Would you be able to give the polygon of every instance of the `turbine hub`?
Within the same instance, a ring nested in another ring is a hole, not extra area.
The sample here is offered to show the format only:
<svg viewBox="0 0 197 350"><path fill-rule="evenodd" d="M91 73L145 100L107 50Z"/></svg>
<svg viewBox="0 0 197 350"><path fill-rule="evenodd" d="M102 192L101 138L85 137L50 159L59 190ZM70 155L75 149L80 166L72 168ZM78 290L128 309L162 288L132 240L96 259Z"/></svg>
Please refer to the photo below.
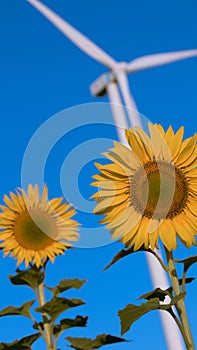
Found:
<svg viewBox="0 0 197 350"><path fill-rule="evenodd" d="M113 72L116 74L120 72L121 71L122 71L126 72L127 64L126 62L121 62L117 63L117 65L113 68Z"/></svg>

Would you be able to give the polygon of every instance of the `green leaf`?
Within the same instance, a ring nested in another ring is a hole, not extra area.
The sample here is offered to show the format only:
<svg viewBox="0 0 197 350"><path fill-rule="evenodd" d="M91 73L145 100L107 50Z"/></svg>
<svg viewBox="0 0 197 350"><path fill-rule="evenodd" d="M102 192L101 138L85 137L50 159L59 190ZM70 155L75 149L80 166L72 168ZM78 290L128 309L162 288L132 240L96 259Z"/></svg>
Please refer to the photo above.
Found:
<svg viewBox="0 0 197 350"><path fill-rule="evenodd" d="M9 278L12 284L17 285L26 285L30 287L35 291L38 286L38 285L42 283L44 279L44 272L40 271L39 269L35 267L31 267L30 269L26 270L21 270L17 269L16 272L18 273L14 276L9 276Z"/></svg>
<svg viewBox="0 0 197 350"><path fill-rule="evenodd" d="M8 350L6 349L13 350L31 350L31 346L41 335L40 333L36 333L25 337L20 340L15 340L14 342L10 343L0 343L0 350Z"/></svg>
<svg viewBox="0 0 197 350"><path fill-rule="evenodd" d="M18 315L25 316L31 318L30 311L31 306L32 306L35 301L36 300L33 300L26 302L19 307L9 306L1 310L0 311L0 317L12 315Z"/></svg>
<svg viewBox="0 0 197 350"><path fill-rule="evenodd" d="M153 310L156 310L160 308L159 298L154 298L138 306L133 304L128 304L124 309L119 311L118 314L120 318L121 322L121 335L125 334L130 328L135 321L145 314Z"/></svg>
<svg viewBox="0 0 197 350"><path fill-rule="evenodd" d="M76 278L74 279L65 279L60 281L58 285L59 286L53 287L45 287L48 289L52 292L54 296L57 296L62 293L72 288L79 289L83 286L84 283L86 283L86 280L80 280Z"/></svg>
<svg viewBox="0 0 197 350"><path fill-rule="evenodd" d="M149 300L153 298L159 298L160 301L164 301L166 296L170 296L168 297L172 298L172 294L173 290L172 287L166 288L168 289L163 290L159 288L154 289L154 290L149 292L145 294L136 299L140 300L143 299ZM195 278L190 277L185 279L185 283L191 283ZM182 285L182 279L179 279L179 284Z"/></svg>
<svg viewBox="0 0 197 350"><path fill-rule="evenodd" d="M184 272L188 272L187 271L190 267L191 266L195 263L197 262L197 254L196 256L192 256L183 260L176 260L176 262L181 263L185 264L184 265Z"/></svg>
<svg viewBox="0 0 197 350"><path fill-rule="evenodd" d="M157 298L161 301L164 301L166 296L170 296L171 297L170 293L168 292L168 288L167 290L163 290L159 288L157 288L152 291L144 294L138 298L136 299L139 300L144 299L148 300L152 299Z"/></svg>
<svg viewBox="0 0 197 350"><path fill-rule="evenodd" d="M71 308L79 306L85 304L85 303L83 300L79 299L69 299L63 298L53 297L50 302L48 302L41 307L35 309L36 312L46 313L50 316L52 321L54 322L59 315L65 311Z"/></svg>
<svg viewBox="0 0 197 350"><path fill-rule="evenodd" d="M53 329L53 334L54 334L56 338L58 338L61 332L67 329L74 327L85 327L87 323L88 317L86 316L76 316L76 318L75 319L71 319L67 318L61 320L60 323L55 325ZM37 323L36 321L33 326L34 329L39 330L41 329L44 330L44 323L42 322Z"/></svg>
<svg viewBox="0 0 197 350"><path fill-rule="evenodd" d="M86 316L76 316L76 318L75 319L71 319L67 318L61 320L60 323L54 326L53 334L57 337L58 337L61 332L67 329L75 327L85 327L87 323L88 317Z"/></svg>
<svg viewBox="0 0 197 350"><path fill-rule="evenodd" d="M154 310L163 310L167 311L173 316L172 310L172 306L176 304L178 300L179 300L184 297L185 293L180 293L179 295L172 298L169 304L160 304L160 302L159 298L152 298L145 303L143 303L140 305L128 304L124 309L119 311L118 314L120 318L121 322L121 335L125 334L131 327L134 322L147 313Z"/></svg>
<svg viewBox="0 0 197 350"><path fill-rule="evenodd" d="M195 278L193 277L187 277L189 278L185 278L185 284L188 284L195 280ZM173 291L173 289L174 288L170 287L166 290L170 292L171 295ZM183 280L182 279L178 279L180 286L182 285Z"/></svg>
<svg viewBox="0 0 197 350"><path fill-rule="evenodd" d="M105 345L121 342L125 342L126 341L125 339L109 335L101 334L103 335L99 335L94 339L93 340L88 338L80 338L66 337L67 340L71 343L70 347L75 349L78 350L88 350L97 349Z"/></svg>
<svg viewBox="0 0 197 350"><path fill-rule="evenodd" d="M128 255L139 252L140 251L144 251L152 253L154 256L154 252L152 250L141 247L139 250L135 251L134 252L134 247L132 247L130 248L125 250L125 249L122 250L115 255L112 260L104 269L104 271L108 269L110 267L115 263L121 259L127 256Z"/></svg>

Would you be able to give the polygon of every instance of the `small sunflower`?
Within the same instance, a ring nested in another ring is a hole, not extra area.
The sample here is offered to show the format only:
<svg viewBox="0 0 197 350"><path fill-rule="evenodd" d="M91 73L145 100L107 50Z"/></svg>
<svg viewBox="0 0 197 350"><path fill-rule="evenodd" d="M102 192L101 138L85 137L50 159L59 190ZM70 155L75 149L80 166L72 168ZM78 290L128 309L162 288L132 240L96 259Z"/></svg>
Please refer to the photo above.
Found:
<svg viewBox="0 0 197 350"><path fill-rule="evenodd" d="M76 241L78 238L78 223L70 218L75 214L75 209L69 204L62 202L63 198L54 198L48 202L48 190L46 185L41 196L39 194L38 186L33 187L29 184L27 195L24 190L19 188L16 194L10 192L10 198L5 194L4 199L5 205L1 205L0 222L0 239L1 241L0 246L4 252L4 256L10 255L18 259L17 266L24 261L26 266L32 261L39 268L47 258L54 262L55 256L63 254L66 249L72 246L67 240Z"/></svg>
<svg viewBox="0 0 197 350"><path fill-rule="evenodd" d="M107 223L106 227L111 230L112 238L123 242L128 247L133 246L135 251L142 247L154 249L158 244L159 237L168 250L176 249L177 243L177 236L187 248L196 243L195 238L197 227L197 156L196 135L183 141L184 128L182 126L175 135L171 125L165 133L161 125L149 123L149 135L138 127L126 131L126 136L130 149L115 141L114 148L104 154L112 163L105 165L95 164L101 173L92 177L97 180L91 184L99 188L98 192L92 196L97 203L94 213L106 216L100 223Z"/></svg>

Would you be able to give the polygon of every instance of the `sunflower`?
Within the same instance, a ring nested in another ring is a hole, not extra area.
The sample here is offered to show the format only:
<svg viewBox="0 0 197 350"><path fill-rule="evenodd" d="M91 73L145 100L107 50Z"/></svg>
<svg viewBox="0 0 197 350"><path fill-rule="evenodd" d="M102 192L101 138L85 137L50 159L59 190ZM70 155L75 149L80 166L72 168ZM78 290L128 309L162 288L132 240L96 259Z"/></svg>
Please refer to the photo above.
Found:
<svg viewBox="0 0 197 350"><path fill-rule="evenodd" d="M99 187L98 192L92 196L97 203L94 213L106 216L99 222L107 224L105 228L109 228L113 238L121 241L128 247L133 246L135 251L143 247L153 249L158 246L159 237L169 252L177 247L177 236L187 248L196 244L195 237L197 226L197 156L196 135L183 141L184 128L182 126L175 134L171 125L165 133L162 125L148 123L149 133L147 133L139 127L132 128L126 131L126 136L129 148L115 141L114 148L104 154L112 163L104 165L95 164L101 174L93 175L94 181L91 185Z"/></svg>
<svg viewBox="0 0 197 350"><path fill-rule="evenodd" d="M27 194L20 188L14 193L10 192L10 198L5 194L4 199L5 205L1 205L0 222L0 239L1 241L0 246L4 252L4 256L10 255L18 259L17 266L24 261L26 266L32 261L39 268L47 258L54 262L55 256L63 254L66 249L72 246L67 240L75 241L78 237L78 223L70 218L75 214L75 209L69 204L62 202L63 198L54 198L48 202L48 190L45 185L41 197L39 194L38 186L33 187L29 184Z"/></svg>

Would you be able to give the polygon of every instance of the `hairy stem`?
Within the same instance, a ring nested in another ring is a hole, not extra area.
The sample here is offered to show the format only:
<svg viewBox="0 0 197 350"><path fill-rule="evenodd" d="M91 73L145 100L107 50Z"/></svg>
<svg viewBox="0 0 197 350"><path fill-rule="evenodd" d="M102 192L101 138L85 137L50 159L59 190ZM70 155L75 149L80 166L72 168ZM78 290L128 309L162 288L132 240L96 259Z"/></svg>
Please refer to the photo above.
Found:
<svg viewBox="0 0 197 350"><path fill-rule="evenodd" d="M187 350L195 350L195 348L190 328L188 319L185 304L184 295L183 293L183 297L178 300L176 304L176 308L181 322L182 327L179 327L181 332L184 339ZM180 295L181 291L179 281L177 274L172 252L171 252L166 249L166 257L168 262L169 274L175 296Z"/></svg>
<svg viewBox="0 0 197 350"><path fill-rule="evenodd" d="M45 339L47 347L48 350L54 350L54 348L52 338L52 334L50 325L48 322L48 318L47 314L42 313L43 321L43 325L45 333ZM44 283L42 282L38 287L38 299L40 307L44 305L46 303L45 296L44 287Z"/></svg>

